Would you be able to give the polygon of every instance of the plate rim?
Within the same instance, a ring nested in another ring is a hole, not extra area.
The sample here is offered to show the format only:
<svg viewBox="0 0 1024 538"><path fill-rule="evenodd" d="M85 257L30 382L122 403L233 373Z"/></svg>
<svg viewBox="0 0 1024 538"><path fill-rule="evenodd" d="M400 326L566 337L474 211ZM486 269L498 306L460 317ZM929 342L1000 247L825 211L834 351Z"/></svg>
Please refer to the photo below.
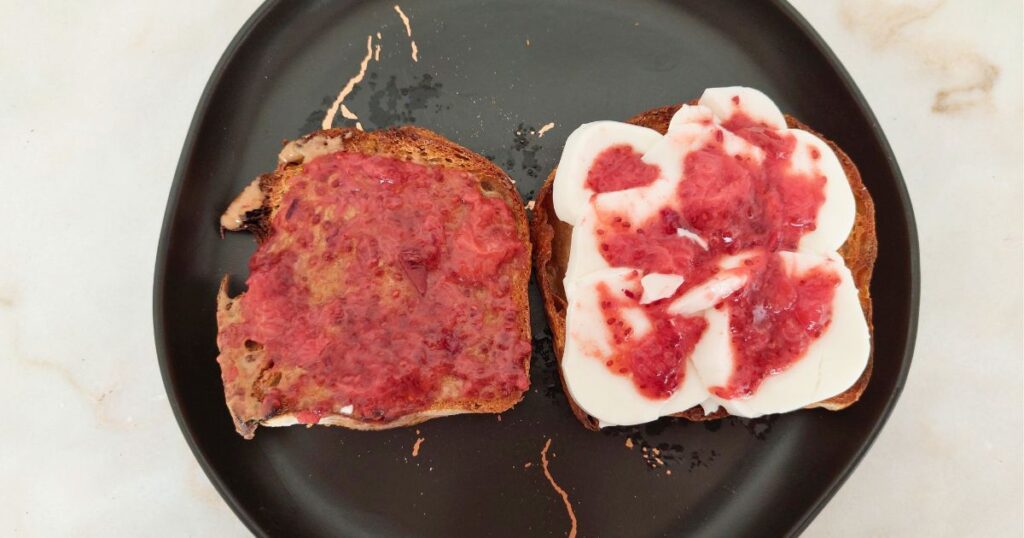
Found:
<svg viewBox="0 0 1024 538"><path fill-rule="evenodd" d="M821 496L811 510L807 511L790 533L793 537L801 534L817 516L857 468L888 421L905 386L913 358L918 326L920 299L920 273L919 242L915 214L904 178L890 144L869 104L849 73L831 48L806 19L789 3L784 0L770 0L789 20L801 29L838 75L842 83L852 95L856 104L867 119L880 144L883 156L896 181L895 185L900 204L904 209L902 215L907 231L910 279L911 283L906 342L902 351L903 360L895 382L895 387L886 400L881 414L860 448L845 468Z"/></svg>
<svg viewBox="0 0 1024 538"><path fill-rule="evenodd" d="M189 126L174 173L162 221L155 263L152 299L153 325L158 363L164 388L176 422L193 455L217 492L240 521L256 536L269 536L268 532L262 527L231 491L199 445L192 427L184 420L177 388L173 382L166 350L164 303L164 285L166 278L167 244L170 238L170 224L178 210L185 171L196 150L196 141L202 120L208 113L212 95L221 84L228 67L235 59L241 47L269 13L282 4L285 0L264 0L240 28L229 43L216 64L202 92ZM789 531L788 536L798 536L806 529L856 469L888 421L905 386L913 358L918 326L920 299L920 267L919 242L915 216L907 187L894 153L872 109L849 73L829 46L808 21L786 0L768 0L771 5L805 34L838 77L869 124L878 141L885 162L896 181L894 187L900 204L904 209L902 216L907 233L910 288L906 341L901 354L903 360L892 391L887 397L879 417L850 461Z"/></svg>

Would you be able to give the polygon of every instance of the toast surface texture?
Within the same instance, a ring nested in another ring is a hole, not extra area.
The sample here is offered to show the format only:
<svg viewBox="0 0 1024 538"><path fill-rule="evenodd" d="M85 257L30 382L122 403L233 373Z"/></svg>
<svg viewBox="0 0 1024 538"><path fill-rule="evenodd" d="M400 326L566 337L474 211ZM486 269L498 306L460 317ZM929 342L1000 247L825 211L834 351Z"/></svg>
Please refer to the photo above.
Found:
<svg viewBox="0 0 1024 538"><path fill-rule="evenodd" d="M552 192L555 170L552 171L537 195L532 224L532 233L534 244L534 265L552 335L556 355L561 362L566 336L565 318L568 305L563 286L563 282L568 262L572 226L559 220L554 210ZM825 141L838 157L854 194L856 209L854 226L839 252L852 274L869 328L873 333L869 285L877 253L877 239L875 229L874 205L857 168L847 155L834 143L791 116L785 115L788 127L808 131ZM808 408L820 407L831 410L840 410L856 402L866 388L871 374L874 349L862 375L849 389L831 398L812 404ZM643 126L665 135L672 117L682 105L678 104L652 109L628 119L627 123ZM699 405L671 416L694 421L711 420L725 417L729 414L722 408L707 415ZM589 429L599 430L599 421L585 412L573 399L562 376L563 388L575 416ZM697 104L696 99L687 104Z"/></svg>
<svg viewBox="0 0 1024 538"><path fill-rule="evenodd" d="M234 202L220 222L229 229L252 231L260 245L250 261L249 291L230 298L226 275L217 296L218 348L226 401L238 433L249 439L258 425L327 424L362 430L377 430L413 425L432 418L463 413L499 413L519 402L528 384L530 334L527 291L530 274L530 238L524 205L510 178L490 161L428 130L409 126L368 132L352 129L333 129L315 132L284 146L276 170L261 176ZM332 189L373 190L375 203L392 206L375 185L393 181L382 170L428 174L421 191L405 191L403 205L366 216L368 206L324 205L301 196L309 192L331 197ZM302 293L299 309L262 322L256 300L276 300L254 277L264 263L287 264L287 285L276 295ZM321 181L311 174L329 160L340 163L358 160L380 180L336 172ZM502 237L503 256L498 260L476 252L472 241L487 232ZM361 398L368 383L396 404L389 408ZM257 337L267 324L295 333L293 342L283 342L272 326L270 340ZM464 197L425 198L433 192L452 193L441 183L459 181ZM482 259L486 266L456 266L465 273L446 272L452 260ZM452 322L442 332L426 312L443 310L438 303ZM319 316L300 327L313 326L312 333L297 331L290 317ZM356 223L396 222L394 228L360 230ZM304 211L311 224L294 231L293 214L300 219ZM365 331L352 331L346 319L358 319ZM347 392L354 393L352 405L345 405ZM334 236L345 237L344 244L331 243ZM407 248L410 234L419 243ZM305 351L307 359L294 358Z"/></svg>

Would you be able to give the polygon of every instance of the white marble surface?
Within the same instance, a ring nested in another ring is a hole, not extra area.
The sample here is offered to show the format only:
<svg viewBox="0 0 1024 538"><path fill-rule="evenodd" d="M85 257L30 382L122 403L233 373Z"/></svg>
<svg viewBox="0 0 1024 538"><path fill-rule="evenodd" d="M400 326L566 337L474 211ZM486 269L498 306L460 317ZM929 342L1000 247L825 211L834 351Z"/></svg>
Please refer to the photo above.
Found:
<svg viewBox="0 0 1024 538"><path fill-rule="evenodd" d="M151 281L161 216L181 144L201 90L224 47L257 4L256 0L151 2L114 1L28 2L1 0L0 31L0 193L0 378L5 379L6 426L0 434L0 535L246 535L245 530L202 475L175 424L157 370L151 323ZM841 1L802 0L795 2L835 50L869 99L898 157L917 212L923 267L921 318L916 356L907 388L889 424L855 474L810 527L807 536L1019 536L1022 531L1022 8L1019 0L978 3L967 0Z"/></svg>

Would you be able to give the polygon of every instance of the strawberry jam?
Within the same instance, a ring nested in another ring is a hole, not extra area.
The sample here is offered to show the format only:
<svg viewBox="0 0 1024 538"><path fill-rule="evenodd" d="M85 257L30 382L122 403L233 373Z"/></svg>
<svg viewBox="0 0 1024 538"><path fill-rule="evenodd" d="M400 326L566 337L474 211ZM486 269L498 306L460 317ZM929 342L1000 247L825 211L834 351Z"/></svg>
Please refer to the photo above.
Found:
<svg viewBox="0 0 1024 538"><path fill-rule="evenodd" d="M272 233L251 258L247 292L240 299L243 321L227 329L222 336L226 345L262 346L268 361L261 376L274 381L257 388L264 416L291 411L301 423L316 423L325 415L342 413L363 421L387 421L428 408L439 401L518 398L529 385L525 366L530 353L521 282L512 278L527 271L528 256L511 210L501 198L489 196L469 173L374 156L337 152L311 160L290 183L272 220ZM230 373L229 365L223 365L226 381Z"/></svg>
<svg viewBox="0 0 1024 538"><path fill-rule="evenodd" d="M682 176L675 195L656 214L640 222L631 222L626 215L606 211L598 213L596 230L601 255L613 267L634 267L642 273L669 273L685 277L674 298L718 273L722 259L742 253L746 258L739 270L747 275L747 284L722 301L717 308L729 306L731 343L737 363L727 386L711 389L723 399L751 396L768 376L783 371L802 356L811 342L828 327L838 276L821 269L796 276L787 274L777 252L796 250L801 236L815 229L816 216L824 201L824 176L793 173L790 160L797 143L794 136L767 128L739 112L722 126L761 150L763 159L727 153L723 131L718 130L702 148L685 155ZM685 379L686 360L701 337L706 325L702 316L679 316L666 312L672 297L642 306L636 300L625 306L612 300L606 291L602 298L603 313L611 329L615 351L605 365L614 373L629 376L640 393L655 400L669 397ZM597 192L648 185L651 172L635 153L613 146L600 154L588 173L587 184ZM641 339L622 330L617 311L626 306L641 308L653 326ZM707 245L690 238L696 233ZM638 299L642 290L629 291ZM635 175L623 178L623 170Z"/></svg>
<svg viewBox="0 0 1024 538"><path fill-rule="evenodd" d="M642 154L635 151L628 143L611 147L601 152L592 164L588 173L586 187L598 193L603 192L617 191L647 185L656 180L659 174L659 168L655 165L651 165L642 161Z"/></svg>
<svg viewBox="0 0 1024 538"><path fill-rule="evenodd" d="M658 315L652 316L653 328L641 335L635 335L623 318L623 309L638 306L634 300L642 292L637 285L631 290L623 290L628 300L622 300L603 283L597 288L600 305L604 319L611 332L614 352L606 361L606 367L619 374L629 374L640 393L652 399L668 398L681 383L685 374L685 360L692 352L707 324L703 317L689 317ZM646 308L648 315L657 312L656 308Z"/></svg>
<svg viewBox="0 0 1024 538"><path fill-rule="evenodd" d="M737 360L735 369L728 384L723 387L709 387L712 393L724 399L742 398L752 395L767 376L783 371L805 352L810 343L821 335L830 323L832 298L840 280L837 275L817 267L795 278L786 275L777 255L761 260L755 276L744 289L728 299L730 316L730 331Z"/></svg>

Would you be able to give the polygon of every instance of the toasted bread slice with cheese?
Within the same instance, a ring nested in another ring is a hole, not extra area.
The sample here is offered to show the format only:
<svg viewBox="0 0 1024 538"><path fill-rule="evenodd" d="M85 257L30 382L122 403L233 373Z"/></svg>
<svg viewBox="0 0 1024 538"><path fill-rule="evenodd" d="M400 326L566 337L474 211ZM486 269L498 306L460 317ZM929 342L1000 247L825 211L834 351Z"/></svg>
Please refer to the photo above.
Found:
<svg viewBox="0 0 1024 538"><path fill-rule="evenodd" d="M554 210L552 191L555 175L553 169L537 195L531 228L534 245L534 261L537 281L540 287L557 357L562 360L566 337L566 314L568 306L563 284L568 264L572 226L559 220ZM856 215L853 228L839 252L852 274L869 329L871 329L871 301L869 285L877 253L873 202L854 163L836 144L823 137L793 117L785 115L787 127L805 130L817 136L827 143L839 159L853 192L856 208ZM866 388L872 369L873 355L859 379L846 391L826 400L807 406L837 410L845 408L857 401ZM682 105L672 105L649 110L631 118L626 122L652 129L664 135L672 118ZM697 421L721 418L729 414L722 408L707 415L699 405L671 416ZM567 388L563 377L563 386L574 414L588 429L599 430L599 421L588 414L575 402ZM696 99L688 104L696 105Z"/></svg>
<svg viewBox="0 0 1024 538"><path fill-rule="evenodd" d="M260 245L251 260L247 292L230 298L226 275L217 296L218 347L227 405L238 433L249 439L258 425L325 424L367 431L413 425L435 417L466 413L499 413L519 402L529 383L530 337L527 290L530 274L530 240L524 205L510 178L490 161L426 129L410 127L368 132L352 129L321 130L285 145L275 171L261 176L234 201L220 221L223 229L252 231Z"/></svg>

